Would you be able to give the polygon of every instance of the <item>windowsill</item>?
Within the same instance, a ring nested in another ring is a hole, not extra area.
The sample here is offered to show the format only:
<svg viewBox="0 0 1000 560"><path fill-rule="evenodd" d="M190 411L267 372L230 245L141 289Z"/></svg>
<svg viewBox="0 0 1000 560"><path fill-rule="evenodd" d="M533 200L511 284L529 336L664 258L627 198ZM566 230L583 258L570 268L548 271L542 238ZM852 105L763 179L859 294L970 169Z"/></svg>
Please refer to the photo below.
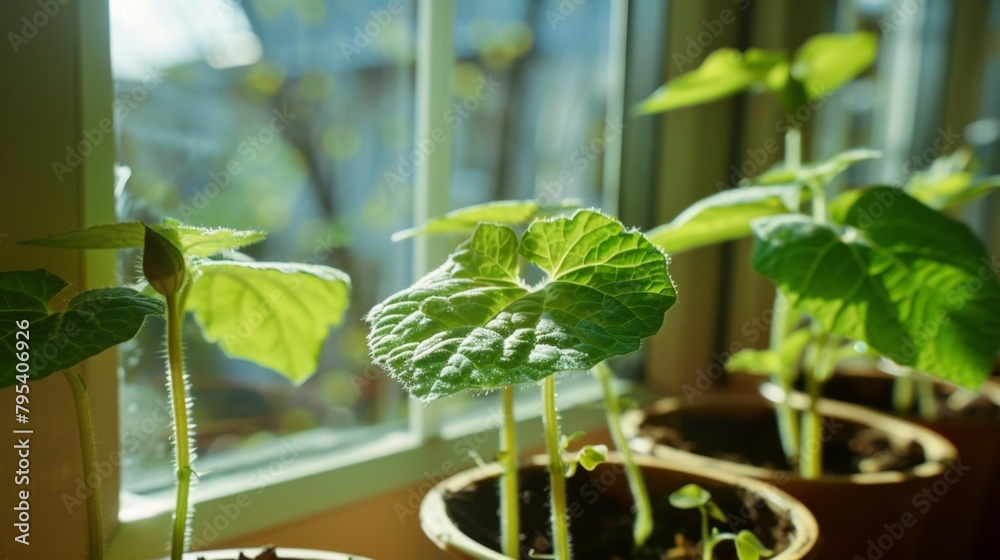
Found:
<svg viewBox="0 0 1000 560"><path fill-rule="evenodd" d="M308 447L290 437L284 451L267 463L211 480L204 480L194 486L192 494L196 506L192 527L192 543L199 548L211 548L215 541L229 540L421 482L434 482L475 465L470 450L487 460L496 453L499 416L474 408L444 424L441 439L421 442L417 434L403 430L385 431L367 442L320 454L308 453ZM152 558L166 555L174 497L172 489L144 495L123 493L119 527L108 549L107 560L132 560L137 557ZM603 399L599 384L567 379L560 387L561 426L564 433L599 430L605 426L604 408L594 405ZM538 390L527 394L519 394L515 409L518 420L519 447L526 449L542 445L542 430L537 426L540 408ZM632 383L616 380L616 388L622 394L636 388Z"/></svg>

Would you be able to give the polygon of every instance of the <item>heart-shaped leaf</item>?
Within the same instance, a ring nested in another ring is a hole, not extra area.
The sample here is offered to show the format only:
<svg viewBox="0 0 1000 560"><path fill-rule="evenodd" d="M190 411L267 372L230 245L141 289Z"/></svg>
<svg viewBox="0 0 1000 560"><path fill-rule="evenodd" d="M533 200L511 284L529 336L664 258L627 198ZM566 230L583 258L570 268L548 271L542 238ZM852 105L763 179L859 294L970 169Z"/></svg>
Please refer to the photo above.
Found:
<svg viewBox="0 0 1000 560"><path fill-rule="evenodd" d="M600 464L607 460L608 450L606 445L601 444L597 445L587 445L582 447L577 453L577 460L582 467L588 471L592 471Z"/></svg>
<svg viewBox="0 0 1000 560"><path fill-rule="evenodd" d="M30 359L30 379L37 380L71 367L116 345L133 338L148 315L161 315L165 312L162 302L142 295L132 289L121 287L89 290L81 293L70 300L65 311L52 313L47 303L66 287L66 283L56 276L43 270L0 272L0 388L15 383L15 354L24 351L17 348L18 340L27 342ZM27 341L18 336L15 322L26 319L30 322Z"/></svg>
<svg viewBox="0 0 1000 560"><path fill-rule="evenodd" d="M647 235L651 242L669 254L673 254L746 236L751 233L750 222L760 217L798 211L801 187L789 185L787 186L745 187L722 191L699 201L689 207L672 221L649 231Z"/></svg>
<svg viewBox="0 0 1000 560"><path fill-rule="evenodd" d="M673 79L668 82L639 104L637 110L642 113L649 114L662 112L721 99L763 83L771 69L785 60L786 56L783 52L750 49L744 53L737 50L724 48L716 50L709 54L698 68Z"/></svg>
<svg viewBox="0 0 1000 560"><path fill-rule="evenodd" d="M734 539L738 558L740 560L758 560L763 556L769 556L773 554L773 551L764 546L754 533L745 529L738 532Z"/></svg>
<svg viewBox="0 0 1000 560"><path fill-rule="evenodd" d="M425 225L401 231L392 235L392 241L398 241L419 235L443 233L471 233L479 223L485 222L515 225L528 223L537 217L554 214L566 210L579 208L583 202L578 199L568 199L550 204L544 204L534 200L516 200L496 201L465 207L431 219Z"/></svg>
<svg viewBox="0 0 1000 560"><path fill-rule="evenodd" d="M416 396L428 401L467 389L489 390L519 383L539 381L557 372L588 369L605 359L637 350L641 341L659 331L665 312L677 298L666 268L666 257L639 232L626 231L618 221L594 211L580 211L570 217L534 221L520 241L511 227L482 223L441 267L373 308L366 318L371 327L368 340L373 359ZM519 263L521 256L547 273L550 279L536 287L529 287L520 280Z"/></svg>
<svg viewBox="0 0 1000 560"><path fill-rule="evenodd" d="M672 506L681 509L691 509L703 507L711 500L711 495L708 491L696 484L690 483L673 492L669 496L669 501Z"/></svg>
<svg viewBox="0 0 1000 560"><path fill-rule="evenodd" d="M847 200L849 205L840 204L840 221L849 227L843 230L819 224L803 216L779 216L763 218L753 223L756 241L752 259L754 269L775 281L794 307L814 317L829 332L864 342L890 359L975 390L990 372L1000 345L1000 293L993 264L985 257L982 246L967 227L925 206L896 189L881 187L854 193Z"/></svg>
<svg viewBox="0 0 1000 560"><path fill-rule="evenodd" d="M340 324L349 302L350 280L342 271L326 266L285 263L218 261L202 261L196 266L200 274L191 288L186 307L194 315L208 341L215 342L230 356L248 360L278 372L294 382L301 383L315 372L323 344L331 327Z"/></svg>

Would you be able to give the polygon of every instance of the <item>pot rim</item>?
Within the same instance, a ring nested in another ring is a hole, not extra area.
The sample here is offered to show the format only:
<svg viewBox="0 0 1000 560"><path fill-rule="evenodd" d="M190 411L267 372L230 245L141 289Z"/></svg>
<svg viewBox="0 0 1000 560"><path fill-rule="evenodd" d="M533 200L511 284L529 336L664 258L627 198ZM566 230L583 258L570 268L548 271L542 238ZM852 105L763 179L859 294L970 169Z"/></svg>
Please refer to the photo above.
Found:
<svg viewBox="0 0 1000 560"><path fill-rule="evenodd" d="M643 470L655 469L670 470L694 477L714 479L727 485L747 489L770 504L773 510L786 514L795 530L787 548L769 560L790 560L803 557L815 547L819 533L818 525L812 513L794 497L770 484L723 471L699 469L689 464L667 464L651 456L634 456L635 463ZM459 552L483 560L510 560L510 558L483 545L461 532L447 513L445 496L458 491L474 483L498 476L502 473L502 466L496 462L462 471L443 480L432 488L422 500L419 514L421 526L426 536L442 550ZM520 467L546 467L549 461L547 455L536 455L523 462ZM612 451L601 465L622 464L621 455Z"/></svg>
<svg viewBox="0 0 1000 560"><path fill-rule="evenodd" d="M760 480L773 480L777 472L782 474L782 478L795 481L831 484L893 484L916 478L931 478L944 472L948 462L957 459L957 451L953 444L943 436L918 424L858 405L829 399L821 399L817 407L821 415L880 429L896 442L909 441L919 443L924 450L925 461L906 470L832 475L825 474L815 479L804 479L795 471L781 471L714 458L678 449L655 442L650 438L639 435L639 429L645 418L680 410L722 408L726 409L767 407L773 409L773 403L755 395L704 395L695 404L686 404L676 397L662 398L644 409L627 411L622 418L623 429L632 449L636 452L666 459L682 461L704 468L720 469ZM791 401L795 408L803 409L808 398L804 395L796 394Z"/></svg>
<svg viewBox="0 0 1000 560"><path fill-rule="evenodd" d="M371 560L365 557L349 554L332 552L314 549L279 547L274 547L280 555L299 560ZM184 555L185 560L196 560L202 556L207 560L235 560L241 552L253 557L258 555L270 546L255 546L253 547L245 547L222 549L213 549L189 552Z"/></svg>

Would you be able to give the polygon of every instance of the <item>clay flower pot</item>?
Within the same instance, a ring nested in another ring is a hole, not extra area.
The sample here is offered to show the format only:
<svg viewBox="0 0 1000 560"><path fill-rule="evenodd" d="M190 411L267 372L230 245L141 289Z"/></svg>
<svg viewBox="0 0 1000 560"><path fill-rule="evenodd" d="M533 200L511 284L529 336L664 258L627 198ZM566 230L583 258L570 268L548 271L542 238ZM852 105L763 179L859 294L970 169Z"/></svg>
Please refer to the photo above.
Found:
<svg viewBox="0 0 1000 560"><path fill-rule="evenodd" d="M924 427L859 406L824 399L818 406L824 421L824 477L805 480L789 470L782 451L772 404L757 395L707 395L688 405L677 399L663 399L645 410L626 413L623 426L636 451L653 455L668 464L682 463L700 471L716 470L771 483L801 501L817 517L820 534L817 550L818 558L844 559L857 557L870 559L915 558L927 539L936 538L926 510L933 510L939 493L947 493L951 487L934 488L940 477L948 476L950 482L960 482L963 473L955 471L956 448L944 438ZM848 446L864 446L877 452L858 455Z"/></svg>
<svg viewBox="0 0 1000 560"><path fill-rule="evenodd" d="M277 547L275 550L278 560L369 560L360 556L316 550ZM185 553L184 560L238 560L241 554L250 559L255 559L268 549L266 547L257 547L253 548L246 548L213 550Z"/></svg>
<svg viewBox="0 0 1000 560"><path fill-rule="evenodd" d="M840 369L827 385L825 393L832 398L862 405L920 424L944 436L956 447L960 464L969 470L960 483L945 495L929 514L933 519L930 523L950 536L937 542L928 542L922 553L922 558L946 558L985 557L995 550L995 538L987 521L1000 518L1000 481L995 475L1000 466L1000 384L993 378L980 389L980 397L960 411L939 408L940 413L934 418L923 418L918 415L900 415L893 409L892 398L895 378L872 367L849 369ZM935 392L943 401L955 391L954 386L941 382L934 382Z"/></svg>
<svg viewBox="0 0 1000 560"><path fill-rule="evenodd" d="M686 484L695 483L710 491L714 500L731 518L731 530L750 529L768 546L778 553L771 558L786 560L805 558L816 542L817 534L816 522L808 510L784 492L766 484L722 472L701 471L685 465L667 465L648 457L637 457L649 491L654 510L654 531L646 546L663 551L673 547L678 532L697 542L699 517L696 511L675 509L667 503L667 495ZM508 558L499 553L498 480L501 470L497 464L460 473L441 482L426 495L421 505L420 518L424 532L436 545L456 558L498 560ZM575 559L632 558L632 501L623 464L618 456L613 454L591 473L580 468L567 482L568 511ZM549 527L547 457L537 456L520 469L522 558L528 558L531 550L547 554ZM716 558L736 557L728 543L716 548Z"/></svg>

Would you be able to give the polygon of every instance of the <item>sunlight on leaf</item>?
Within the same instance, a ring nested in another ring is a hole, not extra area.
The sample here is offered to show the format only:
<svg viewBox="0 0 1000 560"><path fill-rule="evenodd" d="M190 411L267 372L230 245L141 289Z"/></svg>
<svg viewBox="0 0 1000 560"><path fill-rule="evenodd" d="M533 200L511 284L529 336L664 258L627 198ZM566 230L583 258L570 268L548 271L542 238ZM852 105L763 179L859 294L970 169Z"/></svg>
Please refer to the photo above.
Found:
<svg viewBox="0 0 1000 560"><path fill-rule="evenodd" d="M666 266L666 257L639 232L626 231L618 221L594 211L579 211L570 218L556 218L534 221L520 241L513 229L503 225L480 224L469 239L450 256L447 262L411 286L372 308L366 319L371 327L368 340L373 359L416 396L427 401L468 389L485 390L540 380L557 372L589 369L602 360L638 350L641 341L655 334L676 297ZM536 287L526 286L519 277L521 257L548 273L549 280Z"/></svg>
<svg viewBox="0 0 1000 560"><path fill-rule="evenodd" d="M330 327L340 324L349 302L350 281L345 273L330 267L304 264L221 261L203 261L199 265L200 276L192 287L186 308L193 313L207 341L216 342L230 356L247 360L276 371L296 383L301 383L315 372L323 345Z"/></svg>

